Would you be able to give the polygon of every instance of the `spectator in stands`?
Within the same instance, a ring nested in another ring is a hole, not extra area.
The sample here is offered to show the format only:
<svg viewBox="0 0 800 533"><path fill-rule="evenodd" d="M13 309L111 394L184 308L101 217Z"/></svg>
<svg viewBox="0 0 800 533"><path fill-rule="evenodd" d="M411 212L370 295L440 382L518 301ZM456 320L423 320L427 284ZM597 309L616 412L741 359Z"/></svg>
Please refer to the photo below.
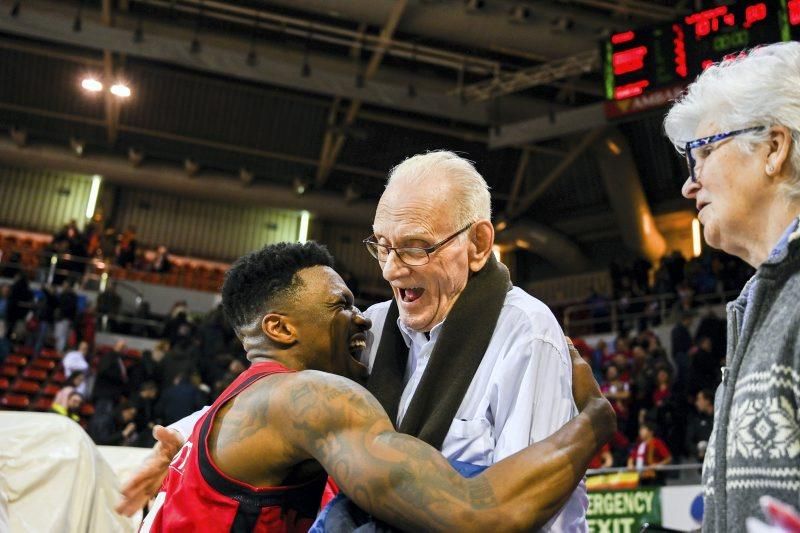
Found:
<svg viewBox="0 0 800 533"><path fill-rule="evenodd" d="M695 403L696 412L691 414L688 421L686 433L686 448L688 452L690 461L694 462L698 461L702 462L704 459L711 433L713 423L714 407L714 395L711 389L702 389L696 394Z"/></svg>
<svg viewBox="0 0 800 533"><path fill-rule="evenodd" d="M79 372L88 373L89 369L88 355L89 353L89 344L85 341L81 341L78 346L78 348L67 353L62 360L62 364L64 369L65 375L68 379L74 372Z"/></svg>
<svg viewBox="0 0 800 533"><path fill-rule="evenodd" d="M98 365L93 393L94 397L95 411L107 414L112 413L114 407L122 396L128 393L128 379L127 370L122 359L122 352L126 347L125 341L118 340L113 349L105 353L101 358Z"/></svg>
<svg viewBox="0 0 800 533"><path fill-rule="evenodd" d="M664 478L663 473L647 467L665 465L672 462L671 452L663 441L655 436L655 426L653 422L646 420L640 425L639 434L639 439L632 449L628 459L628 468L640 470L640 485L655 485L662 484Z"/></svg>
<svg viewBox="0 0 800 533"><path fill-rule="evenodd" d="M110 263L111 259L115 257L118 237L114 227L109 227L104 230L100 239L98 254L100 255L105 262Z"/></svg>
<svg viewBox="0 0 800 533"><path fill-rule="evenodd" d="M800 42L792 41L758 48L708 67L678 100L665 119L665 131L675 146L686 155L689 175L682 189L683 196L696 202L706 242L746 261L758 270L737 299L727 305L729 330L726 383L717 393L715 420L711 439L714 448L704 457L705 504L704 531L742 531L747 518L761 513L758 502L762 495L796 503L800 478L797 452L800 448L800 402L796 390L796 379L787 378L800 372L800 337L796 334L800 316L800 134Z"/></svg>
<svg viewBox="0 0 800 533"><path fill-rule="evenodd" d="M116 323L116 317L120 312L122 300L116 290L116 283L110 280L105 290L100 293L97 298L97 313L100 317L102 330L106 330L110 326L112 330L116 329L112 326Z"/></svg>
<svg viewBox="0 0 800 533"><path fill-rule="evenodd" d="M655 388L652 394L652 402L655 408L659 408L665 405L666 401L669 400L672 394L671 387L672 386L670 373L666 368L662 367L657 370Z"/></svg>
<svg viewBox="0 0 800 533"><path fill-rule="evenodd" d="M708 389L715 390L721 381L721 361L719 357L715 356L712 350L712 343L710 337L700 337L696 346L690 353L690 377L688 385L689 394L694 394L703 388Z"/></svg>
<svg viewBox="0 0 800 533"><path fill-rule="evenodd" d="M132 396L132 403L137 409L135 421L138 437L133 445L143 447L150 447L154 445L155 441L152 436L152 431L155 425L160 422L156 415L156 411L155 406L158 399L158 387L154 381L145 381L141 386L137 393Z"/></svg>
<svg viewBox="0 0 800 533"><path fill-rule="evenodd" d="M128 369L130 391L134 393L140 390L144 383L151 382L157 385L162 382L162 368L161 363L155 360L153 354L153 350L143 350L140 358L133 363Z"/></svg>
<svg viewBox="0 0 800 533"><path fill-rule="evenodd" d="M23 271L19 271L16 275L10 289L6 306L6 338L13 340L17 338L17 323L24 320L29 311L33 308L34 296L29 286L27 274Z"/></svg>
<svg viewBox="0 0 800 533"><path fill-rule="evenodd" d="M67 416L76 422L80 422L80 411L83 401L83 396L78 392L70 387L65 387L56 395L51 405L51 411L62 415Z"/></svg>
<svg viewBox="0 0 800 533"><path fill-rule="evenodd" d="M163 425L169 425L191 414L206 405L207 397L192 381L192 376L186 372L181 372L174 379L171 386L164 390L155 408L157 417L162 420Z"/></svg>
<svg viewBox="0 0 800 533"><path fill-rule="evenodd" d="M54 329L54 325L59 302L53 287L49 285L43 285L40 289L36 303L37 332L34 347L34 354L38 355L41 351Z"/></svg>
<svg viewBox="0 0 800 533"><path fill-rule="evenodd" d="M129 226L119 237L116 252L116 260L118 265L124 268L126 268L132 265L136 259L136 253L138 244L136 237L135 229L133 226Z"/></svg>
<svg viewBox="0 0 800 533"><path fill-rule="evenodd" d="M67 344L70 333L74 327L78 314L78 297L73 288L72 282L68 280L63 283L61 291L57 299L57 304L55 328L55 347L58 352L62 354Z"/></svg>
<svg viewBox="0 0 800 533"><path fill-rule="evenodd" d="M694 315L690 312L685 312L681 314L680 319L671 330L671 335L672 355L676 368L676 384L680 387L684 386L688 378L689 362L689 353L692 347L692 338L690 329Z"/></svg>
<svg viewBox="0 0 800 533"><path fill-rule="evenodd" d="M89 424L89 434L97 445L118 445L125 446L132 445L135 441L137 436L135 419L137 410L135 406L127 401L122 401L113 411L102 411L96 410Z"/></svg>
<svg viewBox="0 0 800 533"><path fill-rule="evenodd" d="M166 273L170 271L172 265L166 245L159 245L157 249L155 257L149 266L149 271L160 273Z"/></svg>
<svg viewBox="0 0 800 533"><path fill-rule="evenodd" d="M702 317L698 325L695 335L698 340L703 337L708 337L711 342L711 351L717 359L724 359L725 355L726 341L726 324L725 320L717 316L713 308L709 306Z"/></svg>
<svg viewBox="0 0 800 533"><path fill-rule="evenodd" d="M629 413L630 389L628 383L622 381L619 377L619 371L616 365L610 364L606 370L606 378L601 387L601 391L610 402L620 421L620 426L628 419Z"/></svg>

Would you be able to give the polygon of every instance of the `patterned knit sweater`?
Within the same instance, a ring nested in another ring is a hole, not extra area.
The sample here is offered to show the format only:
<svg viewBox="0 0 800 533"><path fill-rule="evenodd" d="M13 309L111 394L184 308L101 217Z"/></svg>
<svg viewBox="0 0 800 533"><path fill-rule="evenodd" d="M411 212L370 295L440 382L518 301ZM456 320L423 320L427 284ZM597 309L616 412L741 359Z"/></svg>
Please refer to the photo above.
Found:
<svg viewBox="0 0 800 533"><path fill-rule="evenodd" d="M800 509L800 231L796 220L769 259L760 267L737 299L727 305L728 323L727 367L723 372L723 381L716 393L714 426L703 468L705 492L704 532L746 531L745 521L750 515L764 519L757 500L766 493Z"/></svg>

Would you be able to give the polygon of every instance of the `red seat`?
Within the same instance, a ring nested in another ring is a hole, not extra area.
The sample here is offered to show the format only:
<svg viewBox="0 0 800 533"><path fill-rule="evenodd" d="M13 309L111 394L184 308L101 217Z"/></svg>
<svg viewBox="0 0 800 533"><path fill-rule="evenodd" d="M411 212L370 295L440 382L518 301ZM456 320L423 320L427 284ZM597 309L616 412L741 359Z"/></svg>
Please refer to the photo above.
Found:
<svg viewBox="0 0 800 533"><path fill-rule="evenodd" d="M15 351L20 354L29 356L33 355L33 348L29 346L18 346Z"/></svg>
<svg viewBox="0 0 800 533"><path fill-rule="evenodd" d="M10 409L18 409L22 410L27 408L30 404L30 401L28 397L19 395L11 394L6 394L0 401L0 405L5 408Z"/></svg>
<svg viewBox="0 0 800 533"><path fill-rule="evenodd" d="M32 381L22 380L18 380L12 387L12 392L31 395L35 394L39 392L41 388L40 384Z"/></svg>
<svg viewBox="0 0 800 533"><path fill-rule="evenodd" d="M28 379L39 382L44 382L47 378L47 371L42 369L34 368L27 368L22 372L22 377Z"/></svg>
<svg viewBox="0 0 800 533"><path fill-rule="evenodd" d="M52 403L52 398L41 397L35 401L32 407L33 410L38 411L49 411L51 407Z"/></svg>
<svg viewBox="0 0 800 533"><path fill-rule="evenodd" d="M13 378L17 376L19 372L17 366L13 365L4 365L0 374L1 375L8 378Z"/></svg>
<svg viewBox="0 0 800 533"><path fill-rule="evenodd" d="M26 365L28 361L26 357L21 355L13 354L6 357L5 364L9 365L13 365L21 367Z"/></svg>
<svg viewBox="0 0 800 533"><path fill-rule="evenodd" d="M85 403L81 406L80 411L80 415L85 417L89 417L93 415L95 411L93 405L90 403Z"/></svg>
<svg viewBox="0 0 800 533"><path fill-rule="evenodd" d="M8 388L10 384L8 379L7 379L3 377L1 378L0 379L0 391L4 391Z"/></svg>
<svg viewBox="0 0 800 533"><path fill-rule="evenodd" d="M40 354L40 358L48 359L55 361L60 361L62 358L62 354L53 350L43 350Z"/></svg>
<svg viewBox="0 0 800 533"><path fill-rule="evenodd" d="M57 371L51 378L52 383L62 384L65 382L66 378L63 372L61 371Z"/></svg>
<svg viewBox="0 0 800 533"><path fill-rule="evenodd" d="M49 396L51 397L56 395L61 389L58 385L52 384L48 384L42 389L41 394L43 396Z"/></svg>
<svg viewBox="0 0 800 533"><path fill-rule="evenodd" d="M51 370L56 367L56 362L52 360L47 359L37 358L29 365L33 368L47 372Z"/></svg>

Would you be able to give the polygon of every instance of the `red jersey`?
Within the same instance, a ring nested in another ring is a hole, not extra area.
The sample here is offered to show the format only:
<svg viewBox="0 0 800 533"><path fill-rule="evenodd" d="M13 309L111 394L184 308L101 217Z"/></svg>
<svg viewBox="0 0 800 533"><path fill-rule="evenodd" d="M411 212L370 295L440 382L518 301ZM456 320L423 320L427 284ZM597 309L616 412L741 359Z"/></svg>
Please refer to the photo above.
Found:
<svg viewBox="0 0 800 533"><path fill-rule="evenodd" d="M327 479L326 473L301 485L270 487L256 487L231 478L218 469L208 451L207 438L220 407L258 380L272 374L294 372L277 363L268 362L254 364L234 380L196 424L191 436L170 464L169 472L150 512L140 528L140 532L254 532L304 532L308 530L319 511L321 495Z"/></svg>

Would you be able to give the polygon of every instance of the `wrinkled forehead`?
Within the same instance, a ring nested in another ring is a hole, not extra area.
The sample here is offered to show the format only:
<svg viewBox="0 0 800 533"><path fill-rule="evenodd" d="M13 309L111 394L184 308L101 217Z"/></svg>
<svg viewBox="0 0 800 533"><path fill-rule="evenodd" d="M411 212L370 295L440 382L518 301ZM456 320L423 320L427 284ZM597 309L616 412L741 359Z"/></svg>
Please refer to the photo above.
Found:
<svg viewBox="0 0 800 533"><path fill-rule="evenodd" d="M393 183L386 190L382 196L377 207L373 227L374 232L384 234L401 232L405 234L416 235L433 235L438 233L442 228L449 229L451 220L456 210L456 201L451 193L447 184L440 182L433 182L429 184L416 184L409 182Z"/></svg>
<svg viewBox="0 0 800 533"><path fill-rule="evenodd" d="M324 298L334 295L340 295L348 290L346 284L338 273L330 267L324 266L316 266L299 270L296 275L303 283L306 296Z"/></svg>

